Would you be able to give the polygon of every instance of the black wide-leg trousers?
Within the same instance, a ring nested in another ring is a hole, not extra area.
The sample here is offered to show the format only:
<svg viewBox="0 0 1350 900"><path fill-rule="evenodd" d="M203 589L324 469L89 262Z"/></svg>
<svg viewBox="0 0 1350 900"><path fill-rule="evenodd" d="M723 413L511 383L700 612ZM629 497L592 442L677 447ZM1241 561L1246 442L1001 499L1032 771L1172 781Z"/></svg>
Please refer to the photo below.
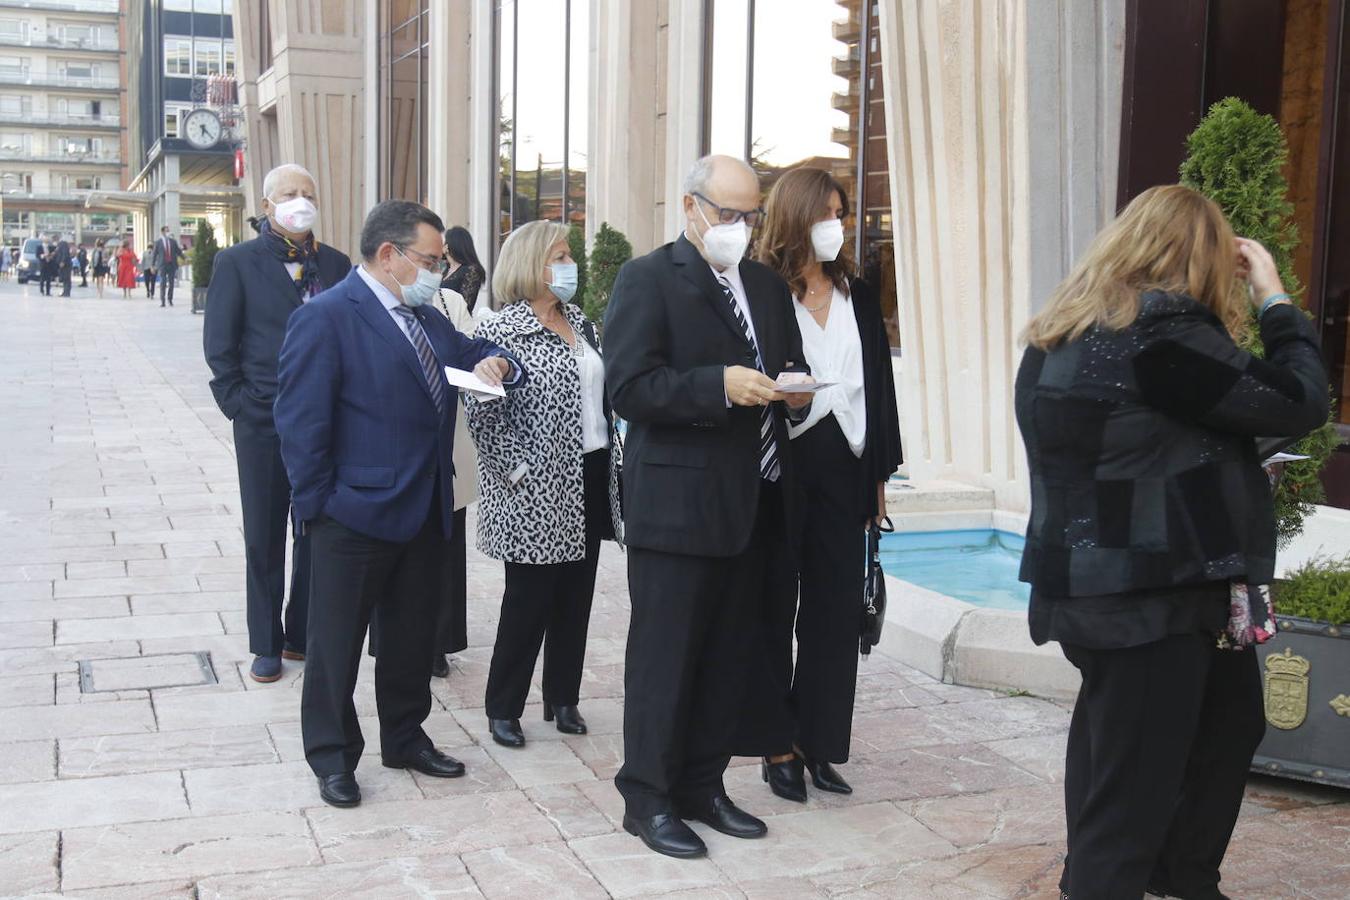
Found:
<svg viewBox="0 0 1350 900"><path fill-rule="evenodd" d="M314 601L310 606L307 653L301 703L302 733L307 761L318 776L354 771L365 747L353 699L364 642L372 611L378 608L381 624L375 671L375 686L383 758L402 761L433 744L421 726L431 709L430 679L436 632L427 625L434 620L440 596L439 579L446 550L440 516L432 512L416 537L405 543L383 541L357 532L325 516L311 524Z"/></svg>
<svg viewBox="0 0 1350 900"><path fill-rule="evenodd" d="M232 421L238 470L245 550L247 619L250 653L261 656L278 656L285 646L304 653L310 589L310 542L307 535L294 535L289 605L285 603L285 546L291 534L290 507L290 486L280 450L280 442L270 421L260 425L249 421L247 409Z"/></svg>
<svg viewBox="0 0 1350 900"><path fill-rule="evenodd" d="M1219 872L1238 814L1250 764L1265 728L1261 684L1255 651L1217 650L1212 633L1171 635L1159 641L1123 649L1092 649L1065 644L1061 650L1084 676L1069 732L1065 784L1068 853L1061 887L1075 900L1137 900L1150 884L1182 897L1216 897Z"/></svg>
<svg viewBox="0 0 1350 900"><path fill-rule="evenodd" d="M775 680L787 694L795 725L795 743L809 759L843 764L849 757L859 651L863 584L866 561L865 524L857 505L862 462L853 454L833 415L828 415L792 441L798 492L798 592L766 599L770 652ZM792 656L794 623L797 645L795 670ZM791 751L787 743L773 751L776 755Z"/></svg>
<svg viewBox="0 0 1350 900"><path fill-rule="evenodd" d="M754 531L744 552L730 557L688 556L632 547L628 548L631 615L625 665L624 762L615 780L630 816L643 817L672 813L680 803L697 803L724 793L723 775L732 755L764 755L790 741L791 730L783 695L770 670L764 614L765 599L791 592L795 572L787 546L781 490L777 483L762 483Z"/></svg>
<svg viewBox="0 0 1350 900"><path fill-rule="evenodd" d="M598 450L583 456L585 555L581 560L549 564L505 563L505 589L486 690L485 705L488 719L516 719L522 715L542 643L544 651L542 687L544 704L558 706L578 705L599 551L606 518L610 516L608 497L609 450Z"/></svg>

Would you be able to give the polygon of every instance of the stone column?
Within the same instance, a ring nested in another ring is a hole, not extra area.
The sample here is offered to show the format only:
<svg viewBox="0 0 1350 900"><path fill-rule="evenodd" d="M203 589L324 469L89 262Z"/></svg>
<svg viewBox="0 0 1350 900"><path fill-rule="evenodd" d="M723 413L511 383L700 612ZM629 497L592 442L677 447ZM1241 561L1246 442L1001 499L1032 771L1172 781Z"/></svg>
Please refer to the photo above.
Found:
<svg viewBox="0 0 1350 900"><path fill-rule="evenodd" d="M1124 0L1098 0L1070 5L1051 0L882 0L879 9L903 350L896 369L906 459L911 477L952 479L992 489L999 508L1020 511L1028 506L1025 456L1013 416L1012 387L1020 358L1019 331L1113 208L1122 64L1118 34Z"/></svg>

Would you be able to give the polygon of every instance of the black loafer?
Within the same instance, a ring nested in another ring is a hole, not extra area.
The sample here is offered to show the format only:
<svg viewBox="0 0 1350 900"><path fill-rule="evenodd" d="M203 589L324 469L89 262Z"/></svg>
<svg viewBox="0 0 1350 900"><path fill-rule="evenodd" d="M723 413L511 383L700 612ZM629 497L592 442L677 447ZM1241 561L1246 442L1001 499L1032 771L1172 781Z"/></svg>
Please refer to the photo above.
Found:
<svg viewBox="0 0 1350 900"><path fill-rule="evenodd" d="M442 678L447 678L449 674L449 662L444 654L437 653L433 658L431 673L433 677Z"/></svg>
<svg viewBox="0 0 1350 900"><path fill-rule="evenodd" d="M587 734L587 726L576 705L556 706L545 703L543 717L545 722L552 722L556 719L556 727L559 732L575 735L582 735Z"/></svg>
<svg viewBox="0 0 1350 900"><path fill-rule="evenodd" d="M741 810L725 795L720 795L697 805L682 805L676 810L680 817L701 822L719 832L733 837L750 839L763 837L767 832L767 825L760 819Z"/></svg>
<svg viewBox="0 0 1350 900"><path fill-rule="evenodd" d="M410 769L432 777L453 778L463 776L466 768L463 763L433 748L425 748L415 753L412 757L402 760L385 757L381 760L385 767L399 769Z"/></svg>
<svg viewBox="0 0 1350 900"><path fill-rule="evenodd" d="M803 803L807 801L807 796L804 777L804 767L801 759L795 756L790 760L774 763L763 757L761 763L761 772L763 780L768 783L773 793L786 800Z"/></svg>
<svg viewBox="0 0 1350 900"><path fill-rule="evenodd" d="M525 746L525 738L521 729L518 719L495 719L489 718L489 726L491 737L497 744L508 747L519 748Z"/></svg>
<svg viewBox="0 0 1350 900"><path fill-rule="evenodd" d="M705 856L708 850L701 838L681 820L673 815L661 814L649 817L632 817L625 814L622 825L628 833L639 837L648 848L656 852L673 858L690 859Z"/></svg>
<svg viewBox="0 0 1350 900"><path fill-rule="evenodd" d="M321 799L329 805L341 808L348 808L357 806L361 801L359 786L353 774L349 773L336 774L318 777Z"/></svg>
<svg viewBox="0 0 1350 900"><path fill-rule="evenodd" d="M817 789L831 793L844 794L851 794L854 789L836 772L830 763L806 758L803 763L806 771L810 773L812 782Z"/></svg>

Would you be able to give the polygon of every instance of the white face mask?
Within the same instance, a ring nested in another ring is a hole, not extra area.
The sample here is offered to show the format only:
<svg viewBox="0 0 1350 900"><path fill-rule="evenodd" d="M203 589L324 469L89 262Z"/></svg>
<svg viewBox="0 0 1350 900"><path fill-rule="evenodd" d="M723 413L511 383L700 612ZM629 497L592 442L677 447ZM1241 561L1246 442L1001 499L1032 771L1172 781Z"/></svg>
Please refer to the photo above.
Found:
<svg viewBox="0 0 1350 900"><path fill-rule="evenodd" d="M317 217L317 208L311 201L302 196L279 203L273 201L274 217L277 223L287 230L293 233L302 234L309 231Z"/></svg>
<svg viewBox="0 0 1350 900"><path fill-rule="evenodd" d="M739 265L748 246L750 235L749 227L743 220L732 224L711 225L703 211L701 202L695 197L695 203L705 224L709 226L702 236L702 241L706 257L713 264L728 267Z"/></svg>
<svg viewBox="0 0 1350 900"><path fill-rule="evenodd" d="M817 222L810 228L810 235L817 262L830 262L836 260L844 243L844 231L842 219L834 218Z"/></svg>
<svg viewBox="0 0 1350 900"><path fill-rule="evenodd" d="M413 266L416 274L414 281L410 284L403 284L397 277L390 274L399 285L402 302L409 307L416 308L427 304L436 296L440 287L440 275L415 264L400 249L395 248L398 253Z"/></svg>

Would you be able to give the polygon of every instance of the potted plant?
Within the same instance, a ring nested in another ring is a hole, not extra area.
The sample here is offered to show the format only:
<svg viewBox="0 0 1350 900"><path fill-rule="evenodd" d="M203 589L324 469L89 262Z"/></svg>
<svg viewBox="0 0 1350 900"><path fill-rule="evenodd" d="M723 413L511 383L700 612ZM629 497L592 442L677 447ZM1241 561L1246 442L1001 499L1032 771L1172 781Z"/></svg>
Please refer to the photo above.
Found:
<svg viewBox="0 0 1350 900"><path fill-rule="evenodd" d="M1257 771L1350 788L1350 554L1339 558L1315 557L1294 570L1274 586L1279 635L1257 649L1264 685L1267 733L1252 763Z"/></svg>
<svg viewBox="0 0 1350 900"><path fill-rule="evenodd" d="M214 229L206 219L198 221L192 252L192 279L193 283L192 306L193 315L205 309L207 290L210 283L213 267L214 259L220 248L216 240Z"/></svg>
<svg viewBox="0 0 1350 900"><path fill-rule="evenodd" d="M623 234L603 222L595 237L588 264L587 285L584 306L585 313L594 322L601 323L619 270L632 256L632 246Z"/></svg>

